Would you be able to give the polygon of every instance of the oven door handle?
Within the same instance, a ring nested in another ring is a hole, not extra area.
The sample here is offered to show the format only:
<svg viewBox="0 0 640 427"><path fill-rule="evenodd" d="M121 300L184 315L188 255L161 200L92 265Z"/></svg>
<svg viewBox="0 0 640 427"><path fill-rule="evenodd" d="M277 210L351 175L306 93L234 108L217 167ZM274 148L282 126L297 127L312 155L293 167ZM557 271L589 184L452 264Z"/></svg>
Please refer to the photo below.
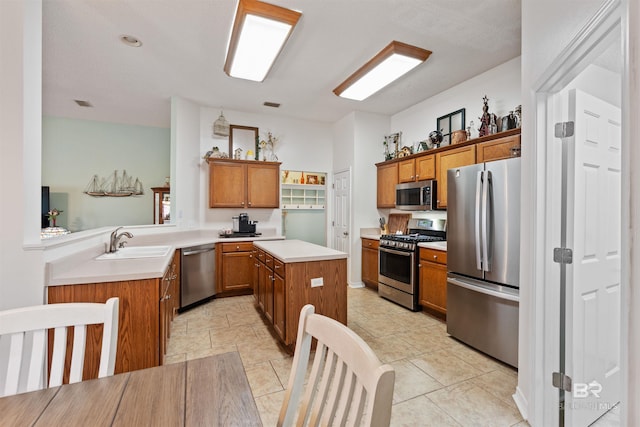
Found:
<svg viewBox="0 0 640 427"><path fill-rule="evenodd" d="M410 257L413 255L413 252L410 252L400 251L388 248L380 247L379 250L381 252L385 252L400 255Z"/></svg>

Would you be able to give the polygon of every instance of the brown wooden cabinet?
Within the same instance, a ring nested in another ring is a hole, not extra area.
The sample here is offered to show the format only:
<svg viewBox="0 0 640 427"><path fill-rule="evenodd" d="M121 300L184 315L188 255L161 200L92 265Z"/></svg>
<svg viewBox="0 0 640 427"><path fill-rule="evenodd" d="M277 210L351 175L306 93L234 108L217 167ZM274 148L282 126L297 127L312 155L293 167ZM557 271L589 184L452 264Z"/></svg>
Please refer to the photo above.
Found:
<svg viewBox="0 0 640 427"><path fill-rule="evenodd" d="M159 326L160 332L160 365L164 364L164 356L167 351L167 341L170 336L171 328L171 324L179 308L180 289L179 285L180 269L180 252L176 250L172 262L163 276L160 284L161 288L160 309L160 322Z"/></svg>
<svg viewBox="0 0 640 427"><path fill-rule="evenodd" d="M395 208L395 188L398 182L398 163L389 163L387 164L379 164L377 168L377 208Z"/></svg>
<svg viewBox="0 0 640 427"><path fill-rule="evenodd" d="M217 264L217 270L216 291L221 294L228 293L249 293L253 291L254 265L253 242L230 242L228 243L218 243L216 248Z"/></svg>
<svg viewBox="0 0 640 427"><path fill-rule="evenodd" d="M272 256L266 253L265 258L265 267L266 274L264 295L265 293L264 302L264 313L266 318L269 323L273 324L273 318L274 304L273 295L274 283L273 262L274 260Z"/></svg>
<svg viewBox="0 0 640 427"><path fill-rule="evenodd" d="M420 248L419 271L419 302L425 309L441 316L446 317L447 277L447 252L427 248Z"/></svg>
<svg viewBox="0 0 640 427"><path fill-rule="evenodd" d="M273 293L273 325L276 333L283 341L285 338L286 316L285 282L285 265L281 260L274 259L274 270Z"/></svg>
<svg viewBox="0 0 640 427"><path fill-rule="evenodd" d="M161 278L54 286L47 287L48 303L88 302L103 302L112 297L119 297L118 334L115 373L120 373L157 366L163 363L167 337L170 331L170 324L179 304L179 255L176 251L172 262ZM87 345L83 378L97 378L102 332L102 325L92 325L87 328Z"/></svg>
<svg viewBox="0 0 640 427"><path fill-rule="evenodd" d="M424 180L435 179L436 172L435 169L435 155L426 155L401 161L398 164L398 180L400 183Z"/></svg>
<svg viewBox="0 0 640 427"><path fill-rule="evenodd" d="M436 169L437 191L437 208L442 209L447 207L447 173L448 169L470 165L476 163L476 145L468 145L462 147L436 153Z"/></svg>
<svg viewBox="0 0 640 427"><path fill-rule="evenodd" d="M520 148L521 144L521 135L512 135L501 138L481 143L477 145L476 159L476 163L479 163L504 159L513 157L512 152L512 148Z"/></svg>
<svg viewBox="0 0 640 427"><path fill-rule="evenodd" d="M277 335L285 345L291 346L295 343L300 310L307 303L314 305L317 313L333 318L346 325L346 291L347 287L346 274L346 259L288 263L287 265L272 255L258 248L260 276L258 307ZM311 278L323 278L323 285L318 287L311 287Z"/></svg>
<svg viewBox="0 0 640 427"><path fill-rule="evenodd" d="M279 162L268 162L246 161L227 159L209 159L209 207L214 208L279 208L279 187L280 181Z"/></svg>
<svg viewBox="0 0 640 427"><path fill-rule="evenodd" d="M362 281L368 286L374 289L378 289L378 255L379 241L374 239L370 239L362 238Z"/></svg>
<svg viewBox="0 0 640 427"><path fill-rule="evenodd" d="M154 217L154 224L163 224L170 221L170 187L154 187L150 189L153 191Z"/></svg>
<svg viewBox="0 0 640 427"><path fill-rule="evenodd" d="M519 148L521 141L520 135L521 129L517 128L463 142L452 146L450 145L415 154L409 157L377 163L377 208L395 208L395 188L398 183L432 179L437 180L437 208L443 209L447 208L447 170L451 168L460 167L472 164L512 157L512 148Z"/></svg>

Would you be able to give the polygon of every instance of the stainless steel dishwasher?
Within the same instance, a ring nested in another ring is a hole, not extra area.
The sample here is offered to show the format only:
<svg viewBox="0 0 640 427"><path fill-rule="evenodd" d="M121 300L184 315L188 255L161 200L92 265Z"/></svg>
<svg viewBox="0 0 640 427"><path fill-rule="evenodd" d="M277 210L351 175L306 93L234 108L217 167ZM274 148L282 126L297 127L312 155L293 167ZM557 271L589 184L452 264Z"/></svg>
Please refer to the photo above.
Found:
<svg viewBox="0 0 640 427"><path fill-rule="evenodd" d="M182 249L181 258L181 310L188 307L212 298L215 294L215 244L207 244Z"/></svg>

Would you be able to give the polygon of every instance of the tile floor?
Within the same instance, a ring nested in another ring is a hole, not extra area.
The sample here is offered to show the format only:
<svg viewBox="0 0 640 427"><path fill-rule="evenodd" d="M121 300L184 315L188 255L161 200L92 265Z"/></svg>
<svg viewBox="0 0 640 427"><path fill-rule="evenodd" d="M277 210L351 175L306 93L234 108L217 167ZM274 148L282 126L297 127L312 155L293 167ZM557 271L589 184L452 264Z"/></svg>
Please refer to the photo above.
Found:
<svg viewBox="0 0 640 427"><path fill-rule="evenodd" d="M443 322L424 313L414 313L378 297L377 293L367 288L348 290L348 325L368 343L382 361L393 365L396 374L391 426L528 426L521 417L511 397L516 387L517 371L482 354L449 337ZM174 321L167 351L168 363L231 351L238 351L242 359L264 426L275 426L287 383L292 359L273 337L254 306L252 295L217 299L180 315Z"/></svg>

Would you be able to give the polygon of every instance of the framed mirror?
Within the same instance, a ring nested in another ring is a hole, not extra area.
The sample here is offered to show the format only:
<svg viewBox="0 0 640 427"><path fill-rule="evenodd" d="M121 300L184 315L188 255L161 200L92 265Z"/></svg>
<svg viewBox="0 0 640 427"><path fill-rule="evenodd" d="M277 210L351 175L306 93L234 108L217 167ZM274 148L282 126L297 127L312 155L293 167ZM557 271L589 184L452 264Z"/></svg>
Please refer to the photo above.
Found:
<svg viewBox="0 0 640 427"><path fill-rule="evenodd" d="M245 160L258 160L258 146L259 130L257 127L253 127L231 124L229 132L229 157L232 158L237 159L236 150L239 149L243 150L239 154L239 159ZM251 158L247 158L247 152L251 150L254 154Z"/></svg>
<svg viewBox="0 0 640 427"><path fill-rule="evenodd" d="M449 145L451 140L451 132L458 130L465 130L465 108L461 109L440 117L437 120L437 129L441 132L443 136L443 140L441 146Z"/></svg>

